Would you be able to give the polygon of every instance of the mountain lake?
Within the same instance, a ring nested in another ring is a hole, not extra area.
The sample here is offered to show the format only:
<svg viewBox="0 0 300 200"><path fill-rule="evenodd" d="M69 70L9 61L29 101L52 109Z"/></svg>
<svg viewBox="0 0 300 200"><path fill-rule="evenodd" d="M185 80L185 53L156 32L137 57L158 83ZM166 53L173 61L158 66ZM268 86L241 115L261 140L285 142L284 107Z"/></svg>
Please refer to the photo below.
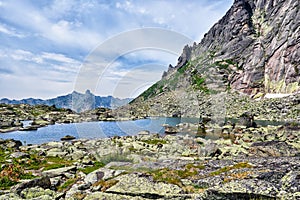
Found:
<svg viewBox="0 0 300 200"><path fill-rule="evenodd" d="M186 118L164 117L150 117L150 118L128 121L107 121L87 122L64 124L57 124L39 128L35 131L16 131L5 133L0 134L0 138L5 139L11 139L20 140L24 145L29 144L40 144L49 142L54 141L59 141L67 135L73 136L77 139L88 139L105 138L117 136L128 136L137 135L140 131L147 130L151 133L158 133L163 135L165 131L163 124L167 124L171 126L175 126L180 123L197 123L199 119L195 118ZM281 122L275 122L260 120L255 120L259 126L277 125L284 124ZM218 139L220 135L205 135L205 138L214 139ZM28 121L23 121L24 127L28 126L32 122ZM189 133L177 133L180 134L191 134ZM229 121L237 122L234 119Z"/></svg>
<svg viewBox="0 0 300 200"><path fill-rule="evenodd" d="M153 117L145 119L130 121L110 121L88 122L65 124L57 124L39 128L35 131L15 131L1 134L0 138L5 139L11 139L20 140L24 144L40 144L52 141L60 141L60 139L67 135L73 136L77 139L83 138L88 139L104 138L116 136L128 136L137 135L139 131L147 130L151 133L157 133L164 134L164 129L163 124L174 126L180 123L188 122L193 123L197 123L197 119L189 118L174 118L156 117ZM29 125L29 121L23 121L24 127Z"/></svg>

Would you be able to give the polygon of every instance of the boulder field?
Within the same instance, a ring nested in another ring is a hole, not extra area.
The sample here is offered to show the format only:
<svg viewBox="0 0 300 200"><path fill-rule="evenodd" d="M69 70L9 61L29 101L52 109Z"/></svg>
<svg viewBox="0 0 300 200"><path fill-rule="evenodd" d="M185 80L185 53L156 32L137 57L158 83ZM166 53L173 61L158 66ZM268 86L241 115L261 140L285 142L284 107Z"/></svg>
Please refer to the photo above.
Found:
<svg viewBox="0 0 300 200"><path fill-rule="evenodd" d="M229 137L220 136L214 139L209 139L208 135L179 134L161 135L143 131L140 135L91 140L79 139L70 141L52 142L39 145L23 146L20 141L10 140L0 140L1 165L0 182L1 192L0 199L59 199L83 199L87 200L98 199L250 199L300 199L300 140L299 131L296 127L284 126L252 127L238 126L227 130ZM185 127L191 128L194 124L179 124L178 129Z"/></svg>

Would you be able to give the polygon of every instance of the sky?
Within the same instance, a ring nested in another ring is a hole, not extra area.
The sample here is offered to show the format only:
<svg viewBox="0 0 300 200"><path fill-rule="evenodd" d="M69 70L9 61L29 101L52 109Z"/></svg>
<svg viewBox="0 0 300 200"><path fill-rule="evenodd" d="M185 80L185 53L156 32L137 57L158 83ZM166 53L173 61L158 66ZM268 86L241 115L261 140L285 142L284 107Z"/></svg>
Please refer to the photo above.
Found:
<svg viewBox="0 0 300 200"><path fill-rule="evenodd" d="M203 36L226 12L232 4L234 0L151 0L147 1L131 0L47 0L40 1L29 0L0 0L0 98L20 99L29 97L46 99L69 93L75 90L81 92L90 89L94 94L102 96L112 95L119 98L135 97L161 78L163 71L167 70L169 64L176 65L180 53L177 49L182 49L186 41L194 41L199 42ZM176 50L170 43L177 43ZM145 43L145 40L154 44ZM158 31L160 36L156 37Z"/></svg>

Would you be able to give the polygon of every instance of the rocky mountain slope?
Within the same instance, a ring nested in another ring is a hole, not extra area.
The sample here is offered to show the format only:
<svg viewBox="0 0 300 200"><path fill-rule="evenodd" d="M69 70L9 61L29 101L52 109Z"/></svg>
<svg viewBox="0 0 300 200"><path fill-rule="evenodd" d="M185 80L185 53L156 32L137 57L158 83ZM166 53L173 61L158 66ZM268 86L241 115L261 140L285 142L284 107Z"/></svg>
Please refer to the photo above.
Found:
<svg viewBox="0 0 300 200"><path fill-rule="evenodd" d="M168 71L164 73L162 79L147 90L131 103L129 110L134 114L150 115L185 116L213 115L217 118L224 117L234 104L224 106L235 94L235 92L248 95L250 97L261 98L268 93L279 93L292 94L300 91L300 11L300 4L298 0L235 0L233 5L222 19L217 22L208 32L199 44L195 43L191 46L185 46L176 66L170 65ZM248 110L248 105L240 104L241 110Z"/></svg>
<svg viewBox="0 0 300 200"><path fill-rule="evenodd" d="M228 74L223 78L227 78L228 84L233 88L248 94L255 94L259 92L268 93L291 93L299 90L300 76L300 11L299 13L300 6L299 1L295 0L280 1L258 0L236 0L231 8L221 20L212 27L199 44L194 44L192 47L186 46L183 51L178 64L175 68L181 68L189 62L192 62L192 67L198 70L202 68L209 68L213 66L217 68L221 74Z"/></svg>
<svg viewBox="0 0 300 200"><path fill-rule="evenodd" d="M64 108L71 109L77 112L83 112L81 111L91 110L100 107L111 108L115 108L126 104L132 99L128 98L124 99L115 98L111 96L104 97L98 96L96 96L93 94L88 90L83 94L75 91L70 94L65 95L63 96L59 96L55 98L45 100L39 99L33 99L33 98L18 100L0 99L0 103L11 104L18 104L41 105L46 105L50 106L54 105L58 108Z"/></svg>

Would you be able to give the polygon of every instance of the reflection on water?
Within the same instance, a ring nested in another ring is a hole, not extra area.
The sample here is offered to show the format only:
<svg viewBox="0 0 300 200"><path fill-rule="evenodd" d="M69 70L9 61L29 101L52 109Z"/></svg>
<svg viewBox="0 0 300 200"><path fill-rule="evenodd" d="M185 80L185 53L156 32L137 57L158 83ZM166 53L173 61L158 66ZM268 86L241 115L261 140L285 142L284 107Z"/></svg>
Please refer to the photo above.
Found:
<svg viewBox="0 0 300 200"><path fill-rule="evenodd" d="M148 130L152 133L158 133L163 134L164 132L163 124L168 124L174 126L180 123L185 122L189 122L193 123L197 119L172 118L168 118L158 117L132 121L102 122L87 122L68 124L60 124L50 125L46 127L42 127L35 131L17 131L1 134L0 137L4 139L15 139L20 141L26 144L39 144L51 141L60 141L61 138L67 135L73 136L77 138L88 138L86 139L103 138L117 136L126 136L135 135L139 132L143 130Z"/></svg>
<svg viewBox="0 0 300 200"><path fill-rule="evenodd" d="M35 131L18 131L7 133L1 134L0 138L7 139L15 139L20 141L26 144L39 144L51 141L60 141L61 138L67 135L73 136L77 138L85 138L89 139L98 138L103 138L117 136L128 136L135 135L139 132L143 130L147 130L153 133L157 133L164 134L164 129L162 126L163 124L167 124L171 126L175 126L180 123L192 123L197 124L199 119L195 118L174 118L155 117L145 119L132 121L102 122L87 122L68 124L60 124L50 125L46 127L42 127ZM233 135L223 134L222 135L221 131L216 130L203 134L202 135L196 132L180 133L181 134L190 134L194 136L202 137L208 139L219 139L220 137L232 139ZM267 121L255 121L259 124L265 126L271 123ZM270 125L277 125L283 123L275 122Z"/></svg>

